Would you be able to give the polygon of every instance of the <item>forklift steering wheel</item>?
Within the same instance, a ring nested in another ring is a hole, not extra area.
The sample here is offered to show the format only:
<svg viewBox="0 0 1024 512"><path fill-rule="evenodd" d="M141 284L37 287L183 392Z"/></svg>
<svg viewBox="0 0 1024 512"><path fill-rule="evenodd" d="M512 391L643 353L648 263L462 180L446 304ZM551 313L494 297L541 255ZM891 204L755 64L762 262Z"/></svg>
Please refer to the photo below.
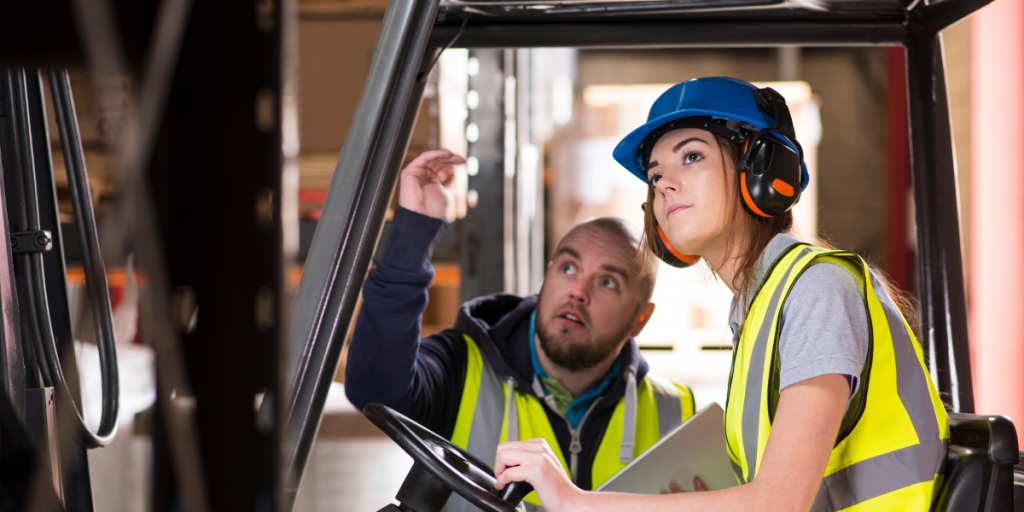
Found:
<svg viewBox="0 0 1024 512"><path fill-rule="evenodd" d="M381 404L370 403L363 410L366 417L398 444L414 459L414 464L402 485L396 497L404 506L402 510L410 509L422 512L441 511L453 490L472 504L487 512L515 512L524 497L534 489L527 482L513 482L500 491L496 489L493 469L473 455L401 414Z"/></svg>

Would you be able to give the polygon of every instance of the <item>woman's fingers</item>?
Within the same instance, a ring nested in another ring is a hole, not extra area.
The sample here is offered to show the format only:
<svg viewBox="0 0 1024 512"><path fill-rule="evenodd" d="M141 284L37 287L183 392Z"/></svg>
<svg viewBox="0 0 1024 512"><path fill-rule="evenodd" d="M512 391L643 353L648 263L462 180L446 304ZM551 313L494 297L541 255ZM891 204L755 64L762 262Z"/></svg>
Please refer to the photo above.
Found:
<svg viewBox="0 0 1024 512"><path fill-rule="evenodd" d="M527 441L502 443L498 447L495 467L496 471L496 488L501 489L511 482L522 481L530 483L544 507L551 511L565 510L568 505L581 496L582 492L570 481L561 462L543 439L533 439Z"/></svg>
<svg viewBox="0 0 1024 512"><path fill-rule="evenodd" d="M542 439L534 439L526 441L501 443L498 447L495 465L495 474L497 478L496 488L501 489L508 483L514 481L527 481L533 484L527 476L542 473L547 466L552 465L551 459L555 459L553 465L560 468L560 464L549 448L547 443Z"/></svg>
<svg viewBox="0 0 1024 512"><path fill-rule="evenodd" d="M503 462L501 472L496 471L496 488L500 490L508 483L522 481L537 485L538 480L543 480L551 470L561 472L561 466L557 461L553 463L545 454L521 450L509 451L506 458Z"/></svg>
<svg viewBox="0 0 1024 512"><path fill-rule="evenodd" d="M530 480L532 480L535 473L530 470L535 469L528 466L514 466L512 467L508 467L496 480L495 488L499 490L503 489L508 484L515 482L521 482L525 481L531 483Z"/></svg>
<svg viewBox="0 0 1024 512"><path fill-rule="evenodd" d="M677 483L673 479L669 484L669 492L663 491L662 490L661 494L665 494L672 493L672 494L689 492L684 489ZM694 487L694 491L700 492L701 491L706 491L708 490L702 480L698 477L694 477L693 481Z"/></svg>
<svg viewBox="0 0 1024 512"><path fill-rule="evenodd" d="M523 456L528 453L535 453L539 451L536 447L536 444L528 441L520 442L509 442L498 444L495 466L495 473L499 474L507 467L521 465Z"/></svg>
<svg viewBox="0 0 1024 512"><path fill-rule="evenodd" d="M527 476L523 473L528 471L527 466L534 466L536 461L531 460L531 456L537 456L534 453L513 447L506 447L502 448L499 444L499 450L495 465L496 488L500 490L508 483L514 481L523 481Z"/></svg>
<svg viewBox="0 0 1024 512"><path fill-rule="evenodd" d="M509 442L502 443L498 445L496 461L501 461L503 457L518 451L533 453L538 453L551 452L545 439L538 438L525 441Z"/></svg>
<svg viewBox="0 0 1024 512"><path fill-rule="evenodd" d="M703 481L698 477L694 477L694 480L693 480L695 491L706 491L708 490Z"/></svg>

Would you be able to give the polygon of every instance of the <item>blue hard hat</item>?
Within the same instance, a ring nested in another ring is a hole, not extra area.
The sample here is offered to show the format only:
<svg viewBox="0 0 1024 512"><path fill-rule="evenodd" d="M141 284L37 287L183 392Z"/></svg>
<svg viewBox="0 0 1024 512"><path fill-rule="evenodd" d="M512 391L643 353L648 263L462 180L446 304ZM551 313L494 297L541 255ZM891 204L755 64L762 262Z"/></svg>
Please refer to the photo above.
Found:
<svg viewBox="0 0 1024 512"><path fill-rule="evenodd" d="M710 117L737 131L739 127L752 131L774 128L777 120L760 110L755 95L756 87L749 83L729 77L707 77L689 80L671 87L656 100L649 113L647 122L623 138L613 151L614 159L642 181L647 182L646 170L642 161L643 153L642 144L651 133L670 122L689 117Z"/></svg>

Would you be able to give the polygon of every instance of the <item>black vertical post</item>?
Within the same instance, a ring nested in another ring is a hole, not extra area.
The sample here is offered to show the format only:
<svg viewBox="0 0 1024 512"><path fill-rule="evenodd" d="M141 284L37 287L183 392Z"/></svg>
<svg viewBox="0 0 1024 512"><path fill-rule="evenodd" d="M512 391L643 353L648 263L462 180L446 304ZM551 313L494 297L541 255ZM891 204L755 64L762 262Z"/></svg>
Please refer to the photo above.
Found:
<svg viewBox="0 0 1024 512"><path fill-rule="evenodd" d="M0 376L2 380L2 390L8 397L16 414L24 423L26 402L26 389L41 386L35 373L26 372L25 367L36 368L32 350L24 350L26 338L21 331L23 311L18 306L18 288L16 281L13 252L10 241L11 233L21 230L19 222L11 217L20 218L23 210L22 199L14 197L11 205L7 196L8 176L17 175L32 163L31 142L23 140L32 136L19 128L27 124L28 119L21 119L19 112L26 99L24 92L24 76L22 70L0 70L0 172L2 207L2 223L0 233L4 239L0 241L0 301L2 305L3 327L0 331L2 346L0 353Z"/></svg>
<svg viewBox="0 0 1024 512"><path fill-rule="evenodd" d="M51 324L69 391L81 410L81 400L80 382L72 335L66 276L66 267L53 170L51 143L48 128L44 97L43 77L40 72L27 73L27 90L37 188L37 202L41 229L51 231L52 250L43 253L43 267ZM63 489L64 504L67 512L92 512L94 508L86 447L75 442L70 429L58 429L58 441L60 448L60 466Z"/></svg>
<svg viewBox="0 0 1024 512"><path fill-rule="evenodd" d="M277 511L280 485L279 363L284 254L282 213L283 167L288 149L283 120L284 66L284 25L292 22L282 1L195 2L180 51L181 66L175 76L151 165L160 235L170 282L171 299L193 397L182 396L181 390L158 388L162 397L171 397L176 407L194 408L209 511ZM176 425L161 411L154 450L155 475L169 476L168 433ZM157 510L179 510L185 502L180 488L158 481L154 494L165 501L153 504ZM256 408L262 400L265 414L257 417Z"/></svg>
<svg viewBox="0 0 1024 512"><path fill-rule="evenodd" d="M505 233L503 228L505 221L505 75L505 50L478 49L469 51L470 59L475 59L475 74L469 77L468 88L479 96L479 106L468 111L467 127L468 145L468 158L473 160L469 169L475 169L476 174L468 176L469 204L466 216L460 223L459 232L460 244L463 249L460 253L461 281L460 295L463 302L479 296L505 291Z"/></svg>
<svg viewBox="0 0 1024 512"><path fill-rule="evenodd" d="M922 341L928 362L932 365L937 387L954 411L974 413L974 399L971 372L960 228L959 204L944 67L941 35L925 28L925 23L912 23L907 46L908 79L913 175L919 252Z"/></svg>

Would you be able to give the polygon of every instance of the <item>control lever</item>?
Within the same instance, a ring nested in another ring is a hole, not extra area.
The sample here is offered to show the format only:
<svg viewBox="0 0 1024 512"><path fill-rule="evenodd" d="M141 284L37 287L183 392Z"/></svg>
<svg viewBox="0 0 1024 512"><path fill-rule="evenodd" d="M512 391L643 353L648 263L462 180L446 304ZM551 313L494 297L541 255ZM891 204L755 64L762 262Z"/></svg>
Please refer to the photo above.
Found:
<svg viewBox="0 0 1024 512"><path fill-rule="evenodd" d="M528 482L522 481L524 482L511 482L504 487L501 491L500 498L514 506L518 506L523 499L535 489Z"/></svg>

